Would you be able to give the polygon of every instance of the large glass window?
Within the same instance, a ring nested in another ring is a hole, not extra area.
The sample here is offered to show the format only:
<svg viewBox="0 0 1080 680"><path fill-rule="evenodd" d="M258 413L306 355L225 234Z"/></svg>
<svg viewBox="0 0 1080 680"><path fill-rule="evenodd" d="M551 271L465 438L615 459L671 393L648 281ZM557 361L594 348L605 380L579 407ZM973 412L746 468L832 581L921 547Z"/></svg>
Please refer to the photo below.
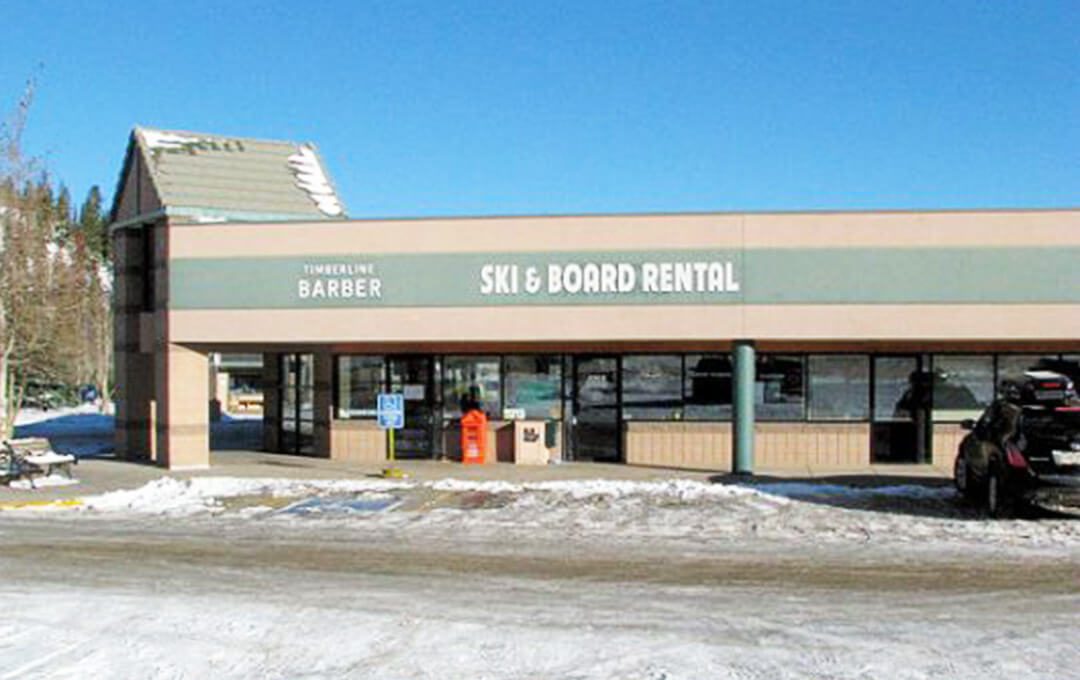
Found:
<svg viewBox="0 0 1080 680"><path fill-rule="evenodd" d="M557 355L531 355L529 356L506 356L504 363L505 402L504 415L529 419L561 419L562 357Z"/></svg>
<svg viewBox="0 0 1080 680"><path fill-rule="evenodd" d="M919 379L919 359L915 356L875 356L874 361L874 421L910 420L912 416L912 405L922 401L916 398L914 389Z"/></svg>
<svg viewBox="0 0 1080 680"><path fill-rule="evenodd" d="M732 364L730 354L692 354L685 357L685 390L684 417L688 420L730 420L732 416Z"/></svg>
<svg viewBox="0 0 1080 680"><path fill-rule="evenodd" d="M1056 359L1057 355L1025 354L1000 354L997 359L998 361L998 375L997 379L999 383L1002 379L1021 376L1025 371L1037 369L1043 359Z"/></svg>
<svg viewBox="0 0 1080 680"><path fill-rule="evenodd" d="M443 392L444 416L458 419L462 414L462 407L476 404L485 412L489 419L501 419L500 378L500 362L498 356L447 356L444 361L444 373Z"/></svg>
<svg viewBox="0 0 1080 680"><path fill-rule="evenodd" d="M682 418L682 357L678 355L626 355L622 362L622 411L624 419L665 420L677 420Z"/></svg>
<svg viewBox="0 0 1080 680"><path fill-rule="evenodd" d="M804 400L804 371L803 356L796 355L762 354L758 356L756 370L755 395L755 417L760 420L801 420L805 419Z"/></svg>
<svg viewBox="0 0 1080 680"><path fill-rule="evenodd" d="M984 409L992 402L994 395L994 374L993 357L989 355L934 355L933 360L933 420L940 422L957 422L969 418L978 418Z"/></svg>
<svg viewBox="0 0 1080 680"><path fill-rule="evenodd" d="M337 362L337 417L341 419L362 418L374 418L376 414L377 396L384 388L384 359L380 356L340 356Z"/></svg>
<svg viewBox="0 0 1080 680"><path fill-rule="evenodd" d="M869 367L869 357L865 355L813 355L808 357L809 390L808 397L809 419L814 420L867 420L869 416L869 396L870 392Z"/></svg>

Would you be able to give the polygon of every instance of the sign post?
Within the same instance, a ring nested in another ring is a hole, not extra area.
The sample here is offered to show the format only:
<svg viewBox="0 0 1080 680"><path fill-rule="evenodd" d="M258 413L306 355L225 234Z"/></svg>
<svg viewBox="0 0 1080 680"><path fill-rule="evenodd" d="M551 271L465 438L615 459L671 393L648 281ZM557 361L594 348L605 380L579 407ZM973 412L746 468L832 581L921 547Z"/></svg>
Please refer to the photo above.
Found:
<svg viewBox="0 0 1080 680"><path fill-rule="evenodd" d="M380 428L387 431L388 441L388 459L391 465L383 470L383 476L391 478L403 478L405 475L403 471L396 467L395 430L404 428L405 421L404 406L404 395L393 393L380 393L377 397L377 421Z"/></svg>

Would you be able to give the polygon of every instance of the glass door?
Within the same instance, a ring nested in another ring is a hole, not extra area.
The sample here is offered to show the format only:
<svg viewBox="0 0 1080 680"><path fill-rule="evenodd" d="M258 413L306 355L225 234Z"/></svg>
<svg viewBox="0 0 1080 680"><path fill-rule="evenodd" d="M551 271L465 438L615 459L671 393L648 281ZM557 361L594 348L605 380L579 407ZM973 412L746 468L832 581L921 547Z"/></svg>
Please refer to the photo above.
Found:
<svg viewBox="0 0 1080 680"><path fill-rule="evenodd" d="M390 392L403 394L405 410L405 427L395 433L395 455L400 458L433 458L441 447L437 445L436 430L438 423L437 391L435 381L438 371L435 358L428 356L400 356L389 358Z"/></svg>
<svg viewBox="0 0 1080 680"><path fill-rule="evenodd" d="M309 455L313 453L314 443L314 361L313 354L286 354L281 357L281 375L280 390L281 396L280 433L281 451L285 453Z"/></svg>
<svg viewBox="0 0 1080 680"><path fill-rule="evenodd" d="M929 358L924 355L899 355L895 356L874 356L873 361L873 397L871 433L871 463L929 463L931 459L932 374L929 369Z"/></svg>
<svg viewBox="0 0 1080 680"><path fill-rule="evenodd" d="M621 462L621 431L619 399L619 361L617 357L603 356L580 356L573 358L573 415L571 421L571 448L574 459L601 462Z"/></svg>

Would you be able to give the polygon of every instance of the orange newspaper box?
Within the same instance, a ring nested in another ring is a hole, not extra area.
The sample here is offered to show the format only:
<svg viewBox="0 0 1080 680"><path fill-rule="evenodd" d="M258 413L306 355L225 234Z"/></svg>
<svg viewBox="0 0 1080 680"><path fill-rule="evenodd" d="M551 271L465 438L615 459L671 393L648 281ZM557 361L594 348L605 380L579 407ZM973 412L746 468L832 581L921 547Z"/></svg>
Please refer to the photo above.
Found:
<svg viewBox="0 0 1080 680"><path fill-rule="evenodd" d="M486 414L478 409L472 409L461 418L461 440L462 460L463 464L481 464L485 462L488 420Z"/></svg>

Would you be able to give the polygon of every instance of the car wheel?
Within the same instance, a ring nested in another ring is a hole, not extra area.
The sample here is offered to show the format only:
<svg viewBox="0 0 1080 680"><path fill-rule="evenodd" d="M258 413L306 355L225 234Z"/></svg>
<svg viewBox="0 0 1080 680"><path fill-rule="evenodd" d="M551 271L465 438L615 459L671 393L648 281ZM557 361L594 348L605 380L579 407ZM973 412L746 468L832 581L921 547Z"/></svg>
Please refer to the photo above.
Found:
<svg viewBox="0 0 1080 680"><path fill-rule="evenodd" d="M954 484L958 492L966 498L969 496L969 484L966 460L964 456L959 455L955 458L954 465Z"/></svg>
<svg viewBox="0 0 1080 680"><path fill-rule="evenodd" d="M987 513L993 519L1006 519L1014 516L1014 508L1012 500L1007 491L1004 481L1004 476L1000 470L995 470L988 476L985 502Z"/></svg>

